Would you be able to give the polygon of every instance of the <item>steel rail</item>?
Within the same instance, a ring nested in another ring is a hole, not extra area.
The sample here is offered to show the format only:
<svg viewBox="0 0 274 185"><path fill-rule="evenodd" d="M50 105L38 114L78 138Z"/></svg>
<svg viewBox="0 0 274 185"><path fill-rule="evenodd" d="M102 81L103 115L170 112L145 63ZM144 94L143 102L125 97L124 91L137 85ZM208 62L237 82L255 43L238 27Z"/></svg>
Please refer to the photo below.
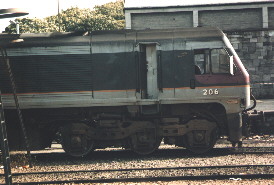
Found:
<svg viewBox="0 0 274 185"><path fill-rule="evenodd" d="M33 172L18 173L14 173L12 174L13 176L30 175L52 174L65 173L93 173L110 172L114 172L133 171L151 171L156 170L154 171L161 170L180 170L199 169L213 169L232 168L251 168L266 167L270 167L274 168L274 165L270 164L271 165L232 165L214 166L196 166L178 167L171 167L153 168L137 168L119 169L113 169L95 170L87 170L69 171L59 171ZM5 174L0 174L0 176L3 176Z"/></svg>
<svg viewBox="0 0 274 185"><path fill-rule="evenodd" d="M256 168L269 167L274 168L274 165L270 164L268 165L234 165L214 166L192 166L176 167L172 167L152 168L134 168L118 169L114 169L94 170L87 170L67 171L51 171L35 172L15 173L11 174L15 177L15 176L32 175L37 175L56 174L75 173L93 173L112 172L122 172L129 171L127 172L134 171L148 171L167 170L181 170L200 169L214 169L241 168ZM0 174L0 176L3 176L5 174Z"/></svg>
<svg viewBox="0 0 274 185"><path fill-rule="evenodd" d="M227 154L225 155L234 154L243 154L241 153L248 154L274 154L274 147L246 147L238 148L229 147L225 148L213 148L212 150L205 154L203 154L203 156L215 156L222 155ZM168 156L177 156L180 154L182 157L187 156L195 156L195 155L191 153L184 149L173 148L171 149L160 149L154 152L154 157L159 157L159 156L163 157ZM71 158L64 152L51 152L48 149L47 153L35 153L35 150L32 154L32 157L36 157L40 158L41 156L44 158L51 157L51 160L53 156L60 157ZM91 155L97 159L97 155L100 159L102 157L102 153L112 153L110 152L116 153L121 152L122 156L120 155L121 158L123 158L123 152L129 152L126 150L120 150L118 151L115 150L111 151L94 151ZM165 153L168 151L172 151L172 153ZM62 149L60 148L53 148L56 149ZM183 150L184 154L181 154ZM140 156L136 156L138 159ZM135 156L130 157L135 158ZM201 156L201 155L197 155L197 156ZM144 156L142 156L142 157L146 157ZM87 158L89 157L88 155Z"/></svg>
<svg viewBox="0 0 274 185"><path fill-rule="evenodd" d="M12 183L15 184L54 184L75 183L104 183L125 182L143 182L168 181L189 180L216 180L243 179L272 179L274 178L274 174L235 174L231 175L217 175L187 176L169 176L149 177L145 177L125 178L118 178L100 179L96 179L76 180L69 180L49 181L44 181L28 182L24 182Z"/></svg>
<svg viewBox="0 0 274 185"><path fill-rule="evenodd" d="M228 151L229 149L229 154L239 154L243 153L248 154L255 154L270 153L274 153L274 147L243 147L239 148L227 148Z"/></svg>

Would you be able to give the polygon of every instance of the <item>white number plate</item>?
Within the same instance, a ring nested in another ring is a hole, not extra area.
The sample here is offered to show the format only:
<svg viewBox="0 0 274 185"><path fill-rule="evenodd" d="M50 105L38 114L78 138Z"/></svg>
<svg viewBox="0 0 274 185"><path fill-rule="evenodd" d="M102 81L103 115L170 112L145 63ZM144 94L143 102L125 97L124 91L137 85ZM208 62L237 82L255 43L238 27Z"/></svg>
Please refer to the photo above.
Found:
<svg viewBox="0 0 274 185"><path fill-rule="evenodd" d="M203 89L203 94L204 96L211 95L218 95L219 94L219 90L217 89Z"/></svg>

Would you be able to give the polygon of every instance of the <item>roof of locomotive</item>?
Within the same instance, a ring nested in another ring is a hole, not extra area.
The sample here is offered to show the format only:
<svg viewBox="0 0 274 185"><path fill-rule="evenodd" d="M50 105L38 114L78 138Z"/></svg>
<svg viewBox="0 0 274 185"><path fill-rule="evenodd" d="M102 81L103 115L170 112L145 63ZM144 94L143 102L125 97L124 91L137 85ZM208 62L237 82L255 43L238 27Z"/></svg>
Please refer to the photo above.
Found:
<svg viewBox="0 0 274 185"><path fill-rule="evenodd" d="M131 30L109 31L97 31L91 32L92 41L105 41L126 40L161 40L179 38L185 39L204 38L220 38L223 36L223 32L220 29L211 27L197 27L195 28L188 28L166 29L157 29L135 30Z"/></svg>
<svg viewBox="0 0 274 185"><path fill-rule="evenodd" d="M17 34L0 34L0 47L10 47L39 46L57 45L78 44L82 45L85 44L89 45L91 41L92 42L105 42L130 41L135 42L139 41L154 40L179 39L201 39L201 40L210 38L221 39L224 33L220 29L216 28L208 27L200 27L196 28L191 28L169 29L158 29L136 30L127 30L105 31L95 31L88 33L81 32L65 33L24 33L19 35Z"/></svg>

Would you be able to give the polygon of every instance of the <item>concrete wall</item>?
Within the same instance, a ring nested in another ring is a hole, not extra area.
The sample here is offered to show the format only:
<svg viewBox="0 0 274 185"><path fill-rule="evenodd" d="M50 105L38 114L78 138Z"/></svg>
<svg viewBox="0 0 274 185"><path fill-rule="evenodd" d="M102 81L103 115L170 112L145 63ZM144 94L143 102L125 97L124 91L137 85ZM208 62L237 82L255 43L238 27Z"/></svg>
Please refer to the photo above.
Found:
<svg viewBox="0 0 274 185"><path fill-rule="evenodd" d="M274 7L270 7L269 9L268 7L269 19L269 28L274 28Z"/></svg>
<svg viewBox="0 0 274 185"><path fill-rule="evenodd" d="M244 9L242 10L224 10L204 11L200 11L199 14L199 26L211 26L218 27L223 30L248 29L258 28L262 28L262 9Z"/></svg>
<svg viewBox="0 0 274 185"><path fill-rule="evenodd" d="M133 14L131 15L132 19L132 29L136 29L140 30L149 28L152 29L171 28L188 28L192 27L193 23L192 16L192 11L188 11L190 12L178 12L158 13L153 13L149 14L149 16L145 13Z"/></svg>

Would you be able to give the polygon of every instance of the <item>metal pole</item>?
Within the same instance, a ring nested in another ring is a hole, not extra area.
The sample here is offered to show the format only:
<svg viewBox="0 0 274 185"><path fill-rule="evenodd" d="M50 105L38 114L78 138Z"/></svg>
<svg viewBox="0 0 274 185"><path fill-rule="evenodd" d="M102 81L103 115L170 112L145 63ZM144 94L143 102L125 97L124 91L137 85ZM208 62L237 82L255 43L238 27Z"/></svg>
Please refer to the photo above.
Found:
<svg viewBox="0 0 274 185"><path fill-rule="evenodd" d="M6 129L6 125L4 115L4 111L2 103L1 92L0 93L0 140L2 155L3 162L4 168L5 177L5 181L7 185L12 185L12 176L10 164L10 158L8 142Z"/></svg>
<svg viewBox="0 0 274 185"><path fill-rule="evenodd" d="M60 33L60 7L59 0L58 1L58 21L59 31Z"/></svg>
<svg viewBox="0 0 274 185"><path fill-rule="evenodd" d="M6 58L7 54L5 49L4 52L1 48L1 52L9 74L9 78L13 93L13 95L15 103L18 116L19 117L19 121L23 135L27 152L27 154L29 162L29 167L32 167L32 163L31 159L30 148L29 142L26 130L25 125L23 121L22 113L20 107L18 99L17 94L15 83L13 75L8 58Z"/></svg>

